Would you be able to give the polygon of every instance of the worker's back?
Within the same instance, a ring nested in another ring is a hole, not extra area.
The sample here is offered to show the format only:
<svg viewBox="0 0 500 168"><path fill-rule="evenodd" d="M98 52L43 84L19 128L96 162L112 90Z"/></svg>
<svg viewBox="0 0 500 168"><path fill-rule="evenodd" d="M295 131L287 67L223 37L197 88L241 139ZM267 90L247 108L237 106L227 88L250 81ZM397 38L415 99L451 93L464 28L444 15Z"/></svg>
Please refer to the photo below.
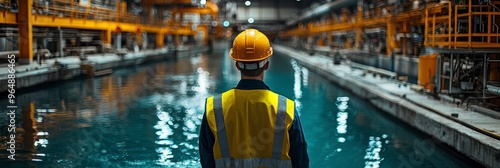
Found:
<svg viewBox="0 0 500 168"><path fill-rule="evenodd" d="M235 61L236 68L240 71L241 79L235 88L218 95L206 98L205 111L201 124L199 142L200 160L202 167L236 167L240 168L271 167L309 167L309 160L307 150L307 146L299 117L295 112L294 102L271 91L263 81L265 72L269 67L269 58L273 52L268 39L264 34L254 29L248 29L237 35L229 52L229 56Z"/></svg>
<svg viewBox="0 0 500 168"><path fill-rule="evenodd" d="M268 90L248 90L232 89L222 94L207 99L207 118L210 127L216 138L214 149L214 154L215 162L223 165L229 165L249 167L265 166L272 167L291 167L290 157L288 154L290 145L288 139L289 138L288 131L292 124L294 113L294 102ZM224 128L218 127L224 125ZM224 164L224 162L229 162L228 164Z"/></svg>

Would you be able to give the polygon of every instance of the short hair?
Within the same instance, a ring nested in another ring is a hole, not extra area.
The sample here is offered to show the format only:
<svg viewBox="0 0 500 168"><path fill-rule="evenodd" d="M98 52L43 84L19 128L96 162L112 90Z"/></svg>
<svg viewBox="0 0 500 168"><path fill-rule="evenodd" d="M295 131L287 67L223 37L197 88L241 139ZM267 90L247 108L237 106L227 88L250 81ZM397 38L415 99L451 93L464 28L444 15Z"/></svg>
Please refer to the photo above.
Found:
<svg viewBox="0 0 500 168"><path fill-rule="evenodd" d="M260 69L252 70L247 70L241 69L240 72L245 76L249 76L254 77L258 76L262 74L264 70L264 68L258 68Z"/></svg>

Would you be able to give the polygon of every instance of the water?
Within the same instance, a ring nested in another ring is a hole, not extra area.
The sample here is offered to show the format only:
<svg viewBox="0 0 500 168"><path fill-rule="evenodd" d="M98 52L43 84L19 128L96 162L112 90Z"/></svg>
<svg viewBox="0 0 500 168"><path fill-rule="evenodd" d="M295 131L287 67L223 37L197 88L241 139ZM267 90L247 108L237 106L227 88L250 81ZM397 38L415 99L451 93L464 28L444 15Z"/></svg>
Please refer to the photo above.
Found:
<svg viewBox="0 0 500 168"><path fill-rule="evenodd" d="M220 93L235 86L239 79L239 74L226 54L227 50L218 48L213 55L205 54L172 62L163 62L117 70L112 75L91 79L81 79L46 85L42 89L17 94L19 106L16 123L21 123L18 137L22 137L16 146L24 148L16 150L16 161L8 161L5 146L1 150L1 165L13 167L89 167L199 167L197 138L203 112L204 98L215 93ZM338 87L310 72L292 60L276 53L271 60L271 66L265 77L265 81L272 90L295 100L298 107L309 146L311 167L469 167L467 160L452 154L429 137L416 132ZM0 118L1 125L7 125L6 115ZM0 105L5 108L7 100L3 99Z"/></svg>

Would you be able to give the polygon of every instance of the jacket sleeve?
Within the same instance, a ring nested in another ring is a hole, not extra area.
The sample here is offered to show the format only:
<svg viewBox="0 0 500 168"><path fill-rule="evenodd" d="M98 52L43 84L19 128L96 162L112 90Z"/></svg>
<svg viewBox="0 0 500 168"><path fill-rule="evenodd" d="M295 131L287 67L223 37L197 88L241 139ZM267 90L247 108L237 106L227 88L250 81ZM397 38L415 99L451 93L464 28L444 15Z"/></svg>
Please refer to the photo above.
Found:
<svg viewBox="0 0 500 168"><path fill-rule="evenodd" d="M215 138L212 132L209 127L206 115L206 109L202 120L199 138L199 146L200 162L202 167L205 168L215 168L215 163L213 153L213 146L215 142Z"/></svg>
<svg viewBox="0 0 500 168"><path fill-rule="evenodd" d="M307 145L301 123L300 118L296 110L295 109L294 120L291 127L289 131L290 141L290 147L289 156L291 157L292 165L293 168L308 168L309 166L309 159L307 149Z"/></svg>

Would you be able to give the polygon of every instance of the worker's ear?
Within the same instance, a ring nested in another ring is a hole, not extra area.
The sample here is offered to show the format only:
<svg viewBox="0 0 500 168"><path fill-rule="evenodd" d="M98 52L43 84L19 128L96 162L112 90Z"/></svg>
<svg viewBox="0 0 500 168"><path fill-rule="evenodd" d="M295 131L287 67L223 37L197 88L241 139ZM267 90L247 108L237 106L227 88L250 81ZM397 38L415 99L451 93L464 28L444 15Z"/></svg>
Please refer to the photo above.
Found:
<svg viewBox="0 0 500 168"><path fill-rule="evenodd" d="M264 65L263 69L264 67L264 70L268 70L269 66L269 61L266 61L268 62Z"/></svg>
<svg viewBox="0 0 500 168"><path fill-rule="evenodd" d="M239 62L235 61L235 65L237 69L241 71L241 69L238 65L238 63Z"/></svg>

